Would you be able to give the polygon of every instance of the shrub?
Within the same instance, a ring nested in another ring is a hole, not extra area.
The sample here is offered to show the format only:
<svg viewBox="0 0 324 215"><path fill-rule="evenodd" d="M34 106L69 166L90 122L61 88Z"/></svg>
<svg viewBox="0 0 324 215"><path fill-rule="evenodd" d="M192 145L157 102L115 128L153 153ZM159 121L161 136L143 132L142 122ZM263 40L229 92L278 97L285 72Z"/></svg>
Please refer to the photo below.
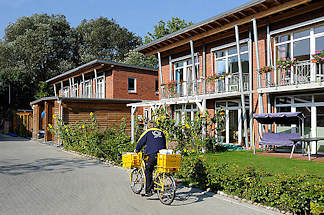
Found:
<svg viewBox="0 0 324 215"><path fill-rule="evenodd" d="M278 208L281 210L290 211L296 214L320 214L324 212L324 182L323 178L307 175L297 175L293 176L284 174L272 175L262 170L258 170L253 167L242 168L237 165L229 163L214 163L206 166L205 162L199 155L195 155L183 156L180 171L178 177L201 186L202 188L209 187L214 191L223 191L229 194L238 196L242 198L250 200L266 205Z"/></svg>
<svg viewBox="0 0 324 215"><path fill-rule="evenodd" d="M196 183L203 187L207 184L207 169L202 158L197 155L193 154L191 154L187 156L182 156L181 162L181 166L180 170L177 174L177 177L181 179L185 179L187 181L192 183Z"/></svg>

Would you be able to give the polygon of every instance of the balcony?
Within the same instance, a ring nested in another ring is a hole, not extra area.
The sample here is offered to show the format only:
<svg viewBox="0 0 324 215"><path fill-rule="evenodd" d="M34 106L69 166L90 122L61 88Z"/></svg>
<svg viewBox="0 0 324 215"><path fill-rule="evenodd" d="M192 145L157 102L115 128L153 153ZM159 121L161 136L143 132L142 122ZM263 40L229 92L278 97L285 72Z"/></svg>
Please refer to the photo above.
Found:
<svg viewBox="0 0 324 215"><path fill-rule="evenodd" d="M268 88L290 86L301 86L309 84L318 83L324 82L324 63L313 63L308 60L306 61L302 61L298 62L293 66L291 70L284 70L282 69L260 74L261 80L261 87L259 83L257 88Z"/></svg>
<svg viewBox="0 0 324 215"><path fill-rule="evenodd" d="M183 81L174 85L175 86L168 87L168 85L161 85L161 99L173 98L177 98L193 96L224 93L231 92L240 92L239 83L239 73L233 73L233 74L211 81L205 81L204 79L200 79L196 81ZM243 90L248 92L249 88L249 74L243 73ZM203 86L205 83L206 85L205 91L204 93Z"/></svg>

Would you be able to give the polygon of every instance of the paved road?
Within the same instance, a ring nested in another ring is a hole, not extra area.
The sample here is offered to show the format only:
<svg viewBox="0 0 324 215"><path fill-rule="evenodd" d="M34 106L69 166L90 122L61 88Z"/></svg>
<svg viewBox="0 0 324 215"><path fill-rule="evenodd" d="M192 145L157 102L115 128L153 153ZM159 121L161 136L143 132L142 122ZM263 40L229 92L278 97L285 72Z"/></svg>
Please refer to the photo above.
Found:
<svg viewBox="0 0 324 215"><path fill-rule="evenodd" d="M198 190L186 188L180 188L177 192L177 197L172 206L165 206L160 203L156 196L146 199L132 193L128 185L128 178L127 174L123 169L114 167L108 167L93 161L82 159L73 154L62 151L54 147L34 142L20 138L16 138L0 135L0 214L10 215L15 214L21 215L26 214L61 214L77 215L84 214L185 214L224 214L228 215L233 214L247 215L260 214L273 214L272 212L246 204L240 204L233 202L224 200L213 193L203 193Z"/></svg>

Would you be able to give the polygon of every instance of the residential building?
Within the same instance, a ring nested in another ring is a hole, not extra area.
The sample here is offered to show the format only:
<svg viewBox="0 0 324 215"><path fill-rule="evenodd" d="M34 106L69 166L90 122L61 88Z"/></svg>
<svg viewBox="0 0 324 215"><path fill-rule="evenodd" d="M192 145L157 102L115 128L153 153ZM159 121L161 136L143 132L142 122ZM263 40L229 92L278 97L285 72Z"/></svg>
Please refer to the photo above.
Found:
<svg viewBox="0 0 324 215"><path fill-rule="evenodd" d="M147 44L141 46L136 50L148 56L155 55L159 58L159 67L160 101L135 103L129 105L134 109L138 107L150 105L153 109L162 105L170 106L172 116L180 122L186 117L192 117L198 111L202 112L207 111L212 114L219 108L225 109L226 115L226 128L222 140L226 143L242 144L248 147L258 141L257 126L253 119L253 113L291 112L302 111L306 117L305 124L305 135L311 137L324 137L324 62L315 62L313 56L317 52L324 49L324 1L318 0L254 0L244 5L195 24ZM277 132L298 132L296 126L289 126L279 125L265 129ZM295 59L294 65L290 69L278 68L277 62L283 59ZM317 149L324 151L324 143L320 142ZM312 144L312 153L316 152L316 145ZM272 69L267 72L263 72L266 66Z"/></svg>
<svg viewBox="0 0 324 215"><path fill-rule="evenodd" d="M120 122L122 118L129 119L131 115L130 108L125 105L134 102L140 102L146 100L158 100L159 97L157 87L157 69L149 68L101 60L95 60L45 81L49 84L53 86L55 96L43 98L30 103L33 109L33 138L39 138L40 130L44 135L45 141L52 140L54 136L47 130L48 124L54 125L56 120L60 119L66 123L73 124L90 119L90 113L93 113L100 128L104 129ZM143 111L139 110L136 114L143 115Z"/></svg>

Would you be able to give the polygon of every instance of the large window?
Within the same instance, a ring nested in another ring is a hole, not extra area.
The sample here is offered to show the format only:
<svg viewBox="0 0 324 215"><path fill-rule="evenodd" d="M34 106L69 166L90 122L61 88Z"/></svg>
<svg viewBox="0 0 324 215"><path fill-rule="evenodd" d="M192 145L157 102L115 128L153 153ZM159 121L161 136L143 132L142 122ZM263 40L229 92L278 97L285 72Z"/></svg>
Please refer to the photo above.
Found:
<svg viewBox="0 0 324 215"><path fill-rule="evenodd" d="M84 89L85 87L84 93L84 97L89 98L93 97L92 96L92 80L87 80L86 82L85 80L85 84Z"/></svg>
<svg viewBox="0 0 324 215"><path fill-rule="evenodd" d="M106 77L102 76L100 77L98 77L97 80L97 88L96 86L97 94L96 92L97 98L105 98L105 80L104 78Z"/></svg>
<svg viewBox="0 0 324 215"><path fill-rule="evenodd" d="M320 24L318 25L310 26L302 28L275 36L275 49L276 59L278 60L281 58L296 58L297 61L303 61L311 59L311 54L315 54L315 50L324 50L324 24Z"/></svg>
<svg viewBox="0 0 324 215"><path fill-rule="evenodd" d="M237 49L235 46L226 49L220 50L215 51L215 72L220 75L231 74L237 74L238 72L238 58ZM245 73L249 73L249 63L248 48L248 44L245 43L240 45L240 49L242 68L242 72Z"/></svg>
<svg viewBox="0 0 324 215"><path fill-rule="evenodd" d="M199 79L199 58L197 57L195 57L195 75L192 71L192 61L191 59L181 60L183 61L178 61L174 63L175 75L175 80L180 81L190 81L194 80L194 76L194 75L196 76L195 78L198 79Z"/></svg>
<svg viewBox="0 0 324 215"><path fill-rule="evenodd" d="M304 133L305 137L323 137L324 133L324 122L323 118L324 114L324 94L311 94L309 95L283 96L276 97L275 102L275 107L277 112L301 112L305 115L304 124ZM276 132L280 132L289 133L299 132L299 128L294 125L277 125ZM323 153L324 149L324 141L319 141L317 150ZM312 143L312 153L315 152L316 145Z"/></svg>
<svg viewBox="0 0 324 215"><path fill-rule="evenodd" d="M135 93L136 91L136 78L130 77L128 77L128 92Z"/></svg>

